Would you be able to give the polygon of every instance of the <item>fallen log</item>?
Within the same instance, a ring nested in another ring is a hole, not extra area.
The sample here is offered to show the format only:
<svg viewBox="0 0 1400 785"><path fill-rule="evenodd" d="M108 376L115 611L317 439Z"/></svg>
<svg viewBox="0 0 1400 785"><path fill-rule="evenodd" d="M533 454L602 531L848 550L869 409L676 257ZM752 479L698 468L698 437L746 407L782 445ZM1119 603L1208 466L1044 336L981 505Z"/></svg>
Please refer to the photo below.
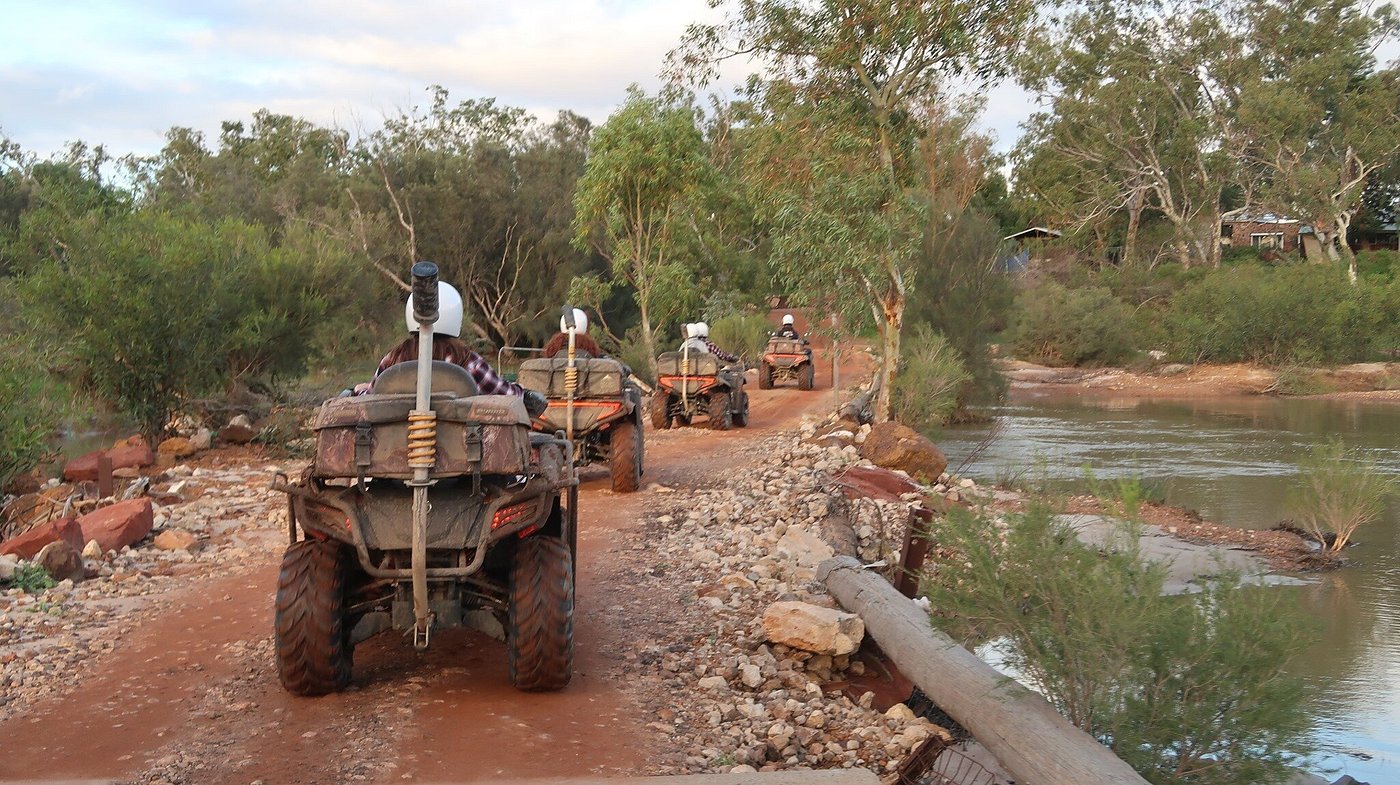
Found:
<svg viewBox="0 0 1400 785"><path fill-rule="evenodd" d="M823 561L817 576L845 609L860 616L868 631L888 657L939 707L972 733L1018 781L1046 785L1147 785L1147 781L1105 747L1062 717L1044 698L997 671L932 626L926 612L898 592L889 582L846 555Z"/></svg>

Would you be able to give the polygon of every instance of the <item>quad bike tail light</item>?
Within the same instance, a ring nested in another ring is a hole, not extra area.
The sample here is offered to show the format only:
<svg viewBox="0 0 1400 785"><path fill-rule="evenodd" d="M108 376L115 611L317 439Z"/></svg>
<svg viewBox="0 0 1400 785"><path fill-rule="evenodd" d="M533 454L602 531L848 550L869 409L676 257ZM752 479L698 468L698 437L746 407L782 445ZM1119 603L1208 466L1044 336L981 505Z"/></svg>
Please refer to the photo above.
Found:
<svg viewBox="0 0 1400 785"><path fill-rule="evenodd" d="M533 512L536 506L536 502L532 500L501 508L493 516L491 527L493 531L504 527L508 527L524 520Z"/></svg>

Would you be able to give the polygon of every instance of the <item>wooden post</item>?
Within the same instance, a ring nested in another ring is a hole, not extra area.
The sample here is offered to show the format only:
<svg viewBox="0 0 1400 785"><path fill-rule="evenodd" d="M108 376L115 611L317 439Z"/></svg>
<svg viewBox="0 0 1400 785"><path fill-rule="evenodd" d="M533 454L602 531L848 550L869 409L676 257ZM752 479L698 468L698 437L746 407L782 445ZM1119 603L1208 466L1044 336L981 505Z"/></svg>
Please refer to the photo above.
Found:
<svg viewBox="0 0 1400 785"><path fill-rule="evenodd" d="M933 628L926 612L898 593L882 576L865 569L857 560L842 555L823 562L817 574L842 606L861 617L868 632L897 667L942 709L961 724L999 760L1016 781L1046 785L1148 785L1146 780L1104 746L1063 718L1043 697L995 670L947 636Z"/></svg>
<svg viewBox="0 0 1400 785"><path fill-rule="evenodd" d="M110 456L104 453L98 457L97 470L98 494L99 498L107 498L112 496L114 492L113 464Z"/></svg>

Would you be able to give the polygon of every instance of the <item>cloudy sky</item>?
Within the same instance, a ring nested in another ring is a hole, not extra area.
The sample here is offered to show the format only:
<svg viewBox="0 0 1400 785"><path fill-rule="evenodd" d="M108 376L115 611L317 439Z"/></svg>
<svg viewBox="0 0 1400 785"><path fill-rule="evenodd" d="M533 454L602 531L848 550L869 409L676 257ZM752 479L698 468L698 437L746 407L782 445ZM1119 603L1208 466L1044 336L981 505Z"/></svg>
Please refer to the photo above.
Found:
<svg viewBox="0 0 1400 785"><path fill-rule="evenodd" d="M704 0L398 0L393 3L350 0L2 0L6 22L0 32L0 131L28 150L45 156L73 140L105 144L111 154L158 151L166 129L181 124L216 137L221 120L247 119L259 107L349 129L376 127L385 115L422 102L431 83L446 86L454 99L493 97L551 119L559 109L572 109L601 123L621 100L630 82L654 89L665 54L679 41L687 24L717 18ZM1031 109L1027 97L1014 88L1000 88L989 96L986 125L997 133L1004 148L1015 141L1017 125Z"/></svg>

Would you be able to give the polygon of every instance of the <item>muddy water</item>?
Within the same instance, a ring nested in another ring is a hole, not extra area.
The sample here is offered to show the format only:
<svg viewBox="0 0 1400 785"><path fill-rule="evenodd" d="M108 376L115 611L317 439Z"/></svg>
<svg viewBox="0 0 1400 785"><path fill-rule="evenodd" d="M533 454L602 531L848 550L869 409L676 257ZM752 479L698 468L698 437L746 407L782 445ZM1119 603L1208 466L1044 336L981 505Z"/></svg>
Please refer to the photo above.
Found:
<svg viewBox="0 0 1400 785"><path fill-rule="evenodd" d="M1134 476L1165 490L1168 502L1199 510L1209 520L1245 528L1267 528L1287 517L1284 498L1296 475L1298 459L1333 434L1365 452L1388 472L1400 475L1400 403L1275 399L1266 397L1157 400L1115 397L1112 393L1066 395L1017 390L1009 404L994 411L995 425L945 430L936 437L954 467L979 480L1065 487L1084 484L1086 465L1100 480ZM1320 689L1315 707L1319 743L1316 771L1331 779L1345 773L1377 785L1400 782L1400 500L1392 499L1383 518L1358 532L1359 545L1347 551L1353 566L1323 576L1315 587L1277 589L1297 593L1299 603L1319 620L1323 642L1302 653L1293 666Z"/></svg>

